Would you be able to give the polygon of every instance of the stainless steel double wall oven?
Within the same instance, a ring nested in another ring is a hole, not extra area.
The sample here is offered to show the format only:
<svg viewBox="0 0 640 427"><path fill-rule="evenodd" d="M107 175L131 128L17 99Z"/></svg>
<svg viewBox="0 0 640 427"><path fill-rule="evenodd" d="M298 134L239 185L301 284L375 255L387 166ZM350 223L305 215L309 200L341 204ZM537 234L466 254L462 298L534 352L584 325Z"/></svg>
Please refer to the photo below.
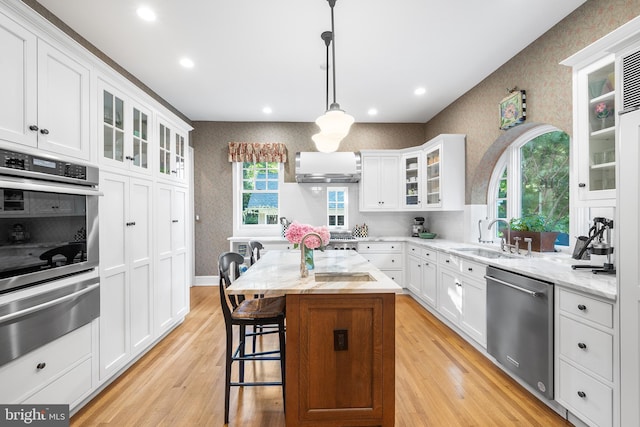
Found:
<svg viewBox="0 0 640 427"><path fill-rule="evenodd" d="M9 361L99 317L99 281L97 273L87 278L89 272L96 271L98 264L98 168L89 165L71 162L53 156L0 149L0 365Z"/></svg>

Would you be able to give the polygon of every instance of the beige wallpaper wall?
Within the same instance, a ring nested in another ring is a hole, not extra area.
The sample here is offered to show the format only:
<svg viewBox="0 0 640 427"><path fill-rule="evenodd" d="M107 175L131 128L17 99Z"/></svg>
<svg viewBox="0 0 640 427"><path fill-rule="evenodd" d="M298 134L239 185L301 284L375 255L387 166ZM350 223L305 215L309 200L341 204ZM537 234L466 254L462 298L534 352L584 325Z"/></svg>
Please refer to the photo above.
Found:
<svg viewBox="0 0 640 427"><path fill-rule="evenodd" d="M285 181L295 182L295 152L300 151L316 151L310 136L318 132L315 123L285 123L193 122L194 129L191 134L191 140L195 151L194 168L194 182L195 214L199 215L200 220L195 223L195 267L197 276L217 275L217 257L221 252L229 250L228 237L232 235L232 169L227 157L227 143L231 141L282 142L287 145L288 160L285 166ZM383 149L402 148L420 145L424 142L424 124L354 124L349 134L341 144L340 151L358 151L362 149Z"/></svg>
<svg viewBox="0 0 640 427"><path fill-rule="evenodd" d="M586 3L514 57L486 79L464 95L426 124L425 141L441 133L463 133L467 135L466 156L466 203L479 204L486 203L486 184L490 177L495 161L501 153L500 149L490 149L496 139L509 139L509 133L518 134L523 130L516 127L508 131L500 131L498 123L498 102L507 95L506 89L516 86L527 91L527 123L547 123L555 126L572 135L572 70L558 63L640 14L640 2L636 0L588 0ZM504 140L494 148L504 147Z"/></svg>

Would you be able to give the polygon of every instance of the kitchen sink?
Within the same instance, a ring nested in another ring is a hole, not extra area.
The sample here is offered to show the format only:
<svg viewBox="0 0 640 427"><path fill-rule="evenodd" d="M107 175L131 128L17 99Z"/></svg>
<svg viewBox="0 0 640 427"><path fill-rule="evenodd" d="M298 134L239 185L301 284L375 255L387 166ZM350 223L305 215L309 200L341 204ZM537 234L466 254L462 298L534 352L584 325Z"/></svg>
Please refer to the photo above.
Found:
<svg viewBox="0 0 640 427"><path fill-rule="evenodd" d="M377 281L369 273L363 272L352 273L348 272L324 272L320 273L315 273L315 282L356 282L373 281Z"/></svg>
<svg viewBox="0 0 640 427"><path fill-rule="evenodd" d="M516 256L509 254L505 253L481 248L476 248L470 247L468 248L454 248L453 250L467 253L473 255L479 256L481 257L494 259L499 258L513 258Z"/></svg>

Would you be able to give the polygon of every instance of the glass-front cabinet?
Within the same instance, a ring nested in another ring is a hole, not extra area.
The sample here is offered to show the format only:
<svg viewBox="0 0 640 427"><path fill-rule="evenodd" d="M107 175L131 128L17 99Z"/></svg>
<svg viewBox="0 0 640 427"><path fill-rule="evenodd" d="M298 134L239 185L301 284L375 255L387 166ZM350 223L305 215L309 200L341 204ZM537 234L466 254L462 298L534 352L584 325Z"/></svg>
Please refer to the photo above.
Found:
<svg viewBox="0 0 640 427"><path fill-rule="evenodd" d="M149 134L151 111L105 84L102 84L100 92L102 108L100 120L101 124L100 134L101 162L107 165L149 174L151 172L149 154L150 138Z"/></svg>
<svg viewBox="0 0 640 427"><path fill-rule="evenodd" d="M402 171L404 176L403 183L404 192L403 199L403 208L410 209L422 207L422 184L421 157L422 151L404 154L402 160Z"/></svg>
<svg viewBox="0 0 640 427"><path fill-rule="evenodd" d="M187 146L187 140L185 134L176 126L167 120L159 117L157 126L158 132L158 165L157 172L159 177L167 178L175 181L184 182L186 178Z"/></svg>
<svg viewBox="0 0 640 427"><path fill-rule="evenodd" d="M613 54L604 58L578 71L577 82L577 123L578 127L575 137L574 149L576 150L578 168L577 172L578 200L583 201L615 199L616 184L615 180L616 158L615 145L616 134L615 127L616 121L615 107L616 103L615 84L615 66Z"/></svg>
<svg viewBox="0 0 640 427"><path fill-rule="evenodd" d="M441 146L439 145L434 148L426 152L425 156L426 160L426 202L427 206L435 206L440 204L441 196L440 198L441 185L440 168L441 150Z"/></svg>

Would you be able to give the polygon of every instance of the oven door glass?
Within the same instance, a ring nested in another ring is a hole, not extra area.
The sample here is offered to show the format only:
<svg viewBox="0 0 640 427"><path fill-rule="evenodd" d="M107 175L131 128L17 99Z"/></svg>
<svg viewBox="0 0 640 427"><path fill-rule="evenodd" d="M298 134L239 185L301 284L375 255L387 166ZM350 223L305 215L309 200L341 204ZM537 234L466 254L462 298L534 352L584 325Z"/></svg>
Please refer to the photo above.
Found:
<svg viewBox="0 0 640 427"><path fill-rule="evenodd" d="M87 235L88 201L90 196L81 195L0 188L0 293L6 291L9 282L23 283L27 281L15 279L22 277L31 277L37 281L47 280L55 276L64 275L69 266L86 263L88 254ZM56 269L61 274L48 272Z"/></svg>

